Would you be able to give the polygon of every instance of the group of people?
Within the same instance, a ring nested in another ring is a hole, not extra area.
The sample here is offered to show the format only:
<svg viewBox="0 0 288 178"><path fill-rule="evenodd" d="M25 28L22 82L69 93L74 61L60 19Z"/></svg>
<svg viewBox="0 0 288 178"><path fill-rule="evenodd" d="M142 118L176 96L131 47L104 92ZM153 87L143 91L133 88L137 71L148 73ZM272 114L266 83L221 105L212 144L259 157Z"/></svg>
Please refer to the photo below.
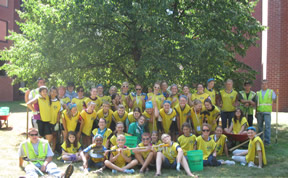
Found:
<svg viewBox="0 0 288 178"><path fill-rule="evenodd" d="M91 88L89 97L84 97L84 88L80 86L75 89L74 83L68 83L67 88L61 86L48 89L45 85L45 80L40 78L38 82L38 88L27 92L25 98L27 106L33 111L32 124L39 135L48 141L38 141L47 143L53 153L56 148L56 141L61 131L64 139L62 146L62 159L66 161L83 161L83 170L87 172L92 167L98 167L97 172L102 172L105 167L111 168L113 173L118 172L133 173L136 165L141 165L140 173L148 172L150 164L156 164L156 175L161 175L161 166L180 170L181 164L187 174L192 176L187 161L187 151L196 150L203 150L203 165L208 166L218 166L222 164L236 164L232 161L217 160L215 155L221 155L224 151L228 158L227 140L223 132L238 134L248 134L250 141L248 150L237 150L233 152L232 159L248 165L261 167L266 164L266 160L264 144L270 144L270 132L272 104L276 97L275 92L267 87L267 81L262 81L262 89L256 93L251 90L251 82L245 82L243 91L238 92L233 89L233 80L227 79L224 89L217 92L214 88L215 79L211 78L207 82L205 89L203 84L198 84L195 93L191 94L189 87L185 85L180 93L179 85L173 84L169 88L167 82L156 82L153 87L147 94L142 92L142 86L138 84L135 87L135 92L130 92L128 82L123 82L119 93L116 86L110 86L109 95L104 95L104 86L100 84ZM261 138L256 136L256 130L253 126L253 111L255 107L258 125L258 132L263 131L263 122L265 122L265 139L263 143ZM132 149L125 146L127 136L137 136L137 148ZM30 141L34 135L29 134L29 138L26 142Z"/></svg>

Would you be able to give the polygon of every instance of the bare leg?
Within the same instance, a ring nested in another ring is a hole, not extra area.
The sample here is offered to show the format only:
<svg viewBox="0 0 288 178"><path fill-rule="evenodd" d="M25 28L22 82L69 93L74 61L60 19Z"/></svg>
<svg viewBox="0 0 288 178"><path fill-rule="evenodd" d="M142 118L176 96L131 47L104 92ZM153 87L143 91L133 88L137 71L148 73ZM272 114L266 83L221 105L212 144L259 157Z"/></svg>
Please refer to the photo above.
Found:
<svg viewBox="0 0 288 178"><path fill-rule="evenodd" d="M122 172L125 170L117 166L110 161L109 160L105 160L104 164L106 164L104 165L108 167L108 168L116 170Z"/></svg>
<svg viewBox="0 0 288 178"><path fill-rule="evenodd" d="M144 164L142 164L142 169L141 167L140 172L143 171L141 172L145 171L145 170L151 162L153 158L153 152L150 152L145 160Z"/></svg>
<svg viewBox="0 0 288 178"><path fill-rule="evenodd" d="M186 172L188 176L194 176L191 172L187 161L185 157L183 157L181 163L182 166Z"/></svg>
<svg viewBox="0 0 288 178"><path fill-rule="evenodd" d="M156 163L156 175L161 175L161 171L162 163L165 159L164 155L160 152L157 152Z"/></svg>
<svg viewBox="0 0 288 178"><path fill-rule="evenodd" d="M46 138L51 146L52 143L53 135L51 134L47 135L45 135L45 140Z"/></svg>
<svg viewBox="0 0 288 178"><path fill-rule="evenodd" d="M140 152L138 153L133 152L135 153L135 157L142 166L143 166L144 162L143 158Z"/></svg>
<svg viewBox="0 0 288 178"><path fill-rule="evenodd" d="M53 136L52 141L52 151L55 152L56 145L57 133L58 132L53 132L52 135Z"/></svg>
<svg viewBox="0 0 288 178"><path fill-rule="evenodd" d="M65 161L70 161L70 156L68 155L62 155L62 159Z"/></svg>
<svg viewBox="0 0 288 178"><path fill-rule="evenodd" d="M139 162L135 159L133 160L127 164L127 165L122 168L123 170L128 169L135 167L138 163Z"/></svg>

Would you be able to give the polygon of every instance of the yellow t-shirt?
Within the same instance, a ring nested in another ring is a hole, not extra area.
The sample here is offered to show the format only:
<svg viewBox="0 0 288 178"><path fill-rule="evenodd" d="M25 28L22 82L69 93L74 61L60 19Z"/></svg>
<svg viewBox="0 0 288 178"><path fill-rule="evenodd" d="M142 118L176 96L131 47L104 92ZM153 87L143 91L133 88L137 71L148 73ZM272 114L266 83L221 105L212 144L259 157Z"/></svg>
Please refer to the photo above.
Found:
<svg viewBox="0 0 288 178"><path fill-rule="evenodd" d="M149 133L152 133L152 131L157 131L157 118L155 118L154 125L154 129L153 126L153 122L149 122L151 118L151 115L145 111L141 114L145 117L146 121L145 124L148 124Z"/></svg>
<svg viewBox="0 0 288 178"><path fill-rule="evenodd" d="M141 98L145 98L145 96L143 95L137 96L139 95L134 96L133 97L131 92L129 95L130 96L130 100L133 101L134 98L136 98L135 103L134 101L132 108L131 109L133 112L134 108L139 107L142 113L143 111L143 103Z"/></svg>
<svg viewBox="0 0 288 178"><path fill-rule="evenodd" d="M241 127L244 125L248 126L248 123L246 117L243 117L240 124L239 120L238 119L235 123L234 118L232 119L233 129L233 133L235 134L239 134L240 130L241 132Z"/></svg>
<svg viewBox="0 0 288 178"><path fill-rule="evenodd" d="M221 111L227 112L231 112L235 111L235 106L233 104L235 103L237 96L238 92L234 90L233 89L231 93L227 93L225 90L221 90L220 93L222 100L222 106Z"/></svg>
<svg viewBox="0 0 288 178"><path fill-rule="evenodd" d="M144 160L146 159L151 151L151 150L144 152L140 152ZM138 144L137 147L144 147L144 144L142 142Z"/></svg>
<svg viewBox="0 0 288 178"><path fill-rule="evenodd" d="M223 153L224 148L226 141L227 143L227 138L223 133L217 141L216 140L216 136L214 135L209 136L213 139L216 144L216 148L217 156L220 155L224 154Z"/></svg>
<svg viewBox="0 0 288 178"><path fill-rule="evenodd" d="M218 107L216 105L215 107L212 111L208 111L210 115L206 115L208 124L211 125L211 131L215 131L215 130L217 126L217 121L214 125L213 122L213 121L217 119L217 118L220 114L220 111Z"/></svg>
<svg viewBox="0 0 288 178"><path fill-rule="evenodd" d="M160 140L158 140L158 142L151 144L154 146L156 146L162 144L162 141ZM157 151L156 152L161 149L162 151L162 148L157 147L153 148Z"/></svg>
<svg viewBox="0 0 288 178"><path fill-rule="evenodd" d="M129 102L128 104L125 98L127 95L129 98L129 93L124 94L120 92L117 93L120 95L122 102L123 106L124 105L126 113L127 112L129 112Z"/></svg>
<svg viewBox="0 0 288 178"><path fill-rule="evenodd" d="M121 168L125 166L126 164L126 162L124 158L123 158L121 154L117 157L117 158L114 163L115 165ZM131 151L129 150L123 150L124 155L128 157L132 156L131 155ZM116 145L112 147L111 150L117 150L119 147ZM118 153L118 151L114 151L116 152L112 152L113 156L116 156ZM125 147L128 148L130 147Z"/></svg>
<svg viewBox="0 0 288 178"><path fill-rule="evenodd" d="M170 114L165 113L164 109L163 108L161 109L160 110L159 114L162 119L163 129L165 133L169 133L169 130L173 120L177 121L176 120L176 112L173 108L172 111Z"/></svg>
<svg viewBox="0 0 288 178"><path fill-rule="evenodd" d="M206 100L209 96L210 95L206 93L200 94L195 93L191 95L191 100L194 101L196 99L200 100L202 104L202 110L205 110L205 105L204 104L205 98Z"/></svg>
<svg viewBox="0 0 288 178"><path fill-rule="evenodd" d="M55 101L52 101L51 104L50 108L51 110L51 119L50 124L54 124L53 125L57 123L58 113L60 112L61 108L61 104L59 100Z"/></svg>
<svg viewBox="0 0 288 178"><path fill-rule="evenodd" d="M171 108L175 108L175 106L179 104L179 95L173 95L175 96L170 96L166 99L170 101L171 101L172 104L173 99L176 98L176 100L171 106Z"/></svg>
<svg viewBox="0 0 288 178"><path fill-rule="evenodd" d="M79 111L80 113L83 109L83 105L85 101L87 98L88 97L84 97L80 99L77 97L78 98L73 98L71 102L71 103L75 103L77 106L78 113Z"/></svg>
<svg viewBox="0 0 288 178"><path fill-rule="evenodd" d="M209 141L205 141L202 137L201 135L196 138L197 146L197 150L202 150L203 152L203 160L207 160L209 156L213 153L216 147L216 143L214 141L211 137L209 137Z"/></svg>
<svg viewBox="0 0 288 178"><path fill-rule="evenodd" d="M192 134L191 135L187 137L183 135L182 134L179 138L178 136L178 140L177 140L183 151L185 156L187 155L187 151L194 150L194 145L196 140L196 136Z"/></svg>
<svg viewBox="0 0 288 178"><path fill-rule="evenodd" d="M69 97L64 97L66 98L60 98L62 99L59 98L62 105L65 104L69 103L71 101Z"/></svg>
<svg viewBox="0 0 288 178"><path fill-rule="evenodd" d="M176 105L174 109L175 109L177 117L179 117L180 124L180 128L182 127L183 123L187 122L188 117L191 115L191 109L189 105L187 103L184 108L185 109L181 109L180 105L178 105L180 104Z"/></svg>
<svg viewBox="0 0 288 178"><path fill-rule="evenodd" d="M73 147L75 146L72 144L71 145L68 149L66 143L66 142L65 140L64 142L61 146L63 150L67 153L77 153L79 150L81 146L80 142L77 143L77 147Z"/></svg>
<svg viewBox="0 0 288 178"><path fill-rule="evenodd" d="M66 123L67 130L68 132L71 131L75 131L80 115L80 114L78 111L76 115L71 117L71 118L68 117L66 109L63 113L63 119L65 119Z"/></svg>
<svg viewBox="0 0 288 178"><path fill-rule="evenodd" d="M112 130L109 128L105 128L107 129L103 135L102 134L103 138L103 141L102 145L105 146L106 146L107 141L111 134L112 134ZM98 132L99 128L95 128L92 132L93 136L97 135L95 134L101 134L99 133Z"/></svg>
<svg viewBox="0 0 288 178"><path fill-rule="evenodd" d="M104 96L106 95L103 96L99 97L101 96L97 96L101 101L103 103L106 101L110 103L111 103L111 97L109 96Z"/></svg>
<svg viewBox="0 0 288 178"><path fill-rule="evenodd" d="M126 110L122 117L119 116L118 111L115 111L113 114L114 120L115 118L116 123L119 122L123 122L125 125L125 120L126 120L128 116L128 112L127 114Z"/></svg>
<svg viewBox="0 0 288 178"><path fill-rule="evenodd" d="M93 101L95 104L95 109L94 109L96 112L100 110L102 104L102 100L96 97L96 99L91 99L91 97L85 99L85 104L87 108L89 102Z"/></svg>
<svg viewBox="0 0 288 178"><path fill-rule="evenodd" d="M212 104L215 105L216 103L216 94L217 94L215 90L214 89L211 91L209 91L206 87L204 90L205 94L206 93L210 96Z"/></svg>
<svg viewBox="0 0 288 178"><path fill-rule="evenodd" d="M136 120L133 114L133 112L129 112L131 113L128 113L128 118L129 124L134 123L132 122L136 122Z"/></svg>
<svg viewBox="0 0 288 178"><path fill-rule="evenodd" d="M180 148L179 144L175 142L172 142L172 145L168 147L163 147L162 150L163 155L169 160L170 164L172 164L176 159L178 153L177 148L178 150L178 146Z"/></svg>
<svg viewBox="0 0 288 178"><path fill-rule="evenodd" d="M48 96L45 98L39 97L38 100L39 110L41 118L41 121L46 122L51 122L51 116L50 101Z"/></svg>
<svg viewBox="0 0 288 178"><path fill-rule="evenodd" d="M83 132L86 136L90 136L91 135L91 131L93 126L94 121L96 118L96 111L95 113L94 109L92 113L88 113L86 110L82 110L82 112L80 114L82 118L84 121L84 125L82 130L82 134Z"/></svg>
<svg viewBox="0 0 288 178"><path fill-rule="evenodd" d="M153 94L155 93L148 93L148 98L151 97L152 97L152 99L148 101L152 101L153 102L155 98L156 100L158 110L160 110L162 108L161 105L165 99L164 95L161 93L160 93L156 95Z"/></svg>
<svg viewBox="0 0 288 178"><path fill-rule="evenodd" d="M253 163L257 165L258 163L259 165L259 163L256 144L259 143L260 143L262 154L263 165L267 165L267 163L265 149L262 139L258 136L256 136L256 137L249 141L248 150L248 154L246 156L246 160L248 163L252 161Z"/></svg>
<svg viewBox="0 0 288 178"><path fill-rule="evenodd" d="M204 115L200 113L195 113L194 107L192 107L191 110L191 115L193 126L193 128L198 135L200 135L202 132L202 128Z"/></svg>
<svg viewBox="0 0 288 178"><path fill-rule="evenodd" d="M99 118L104 118L106 121L106 128L110 128L111 122L112 124L112 119L113 111L110 109L109 108L108 114L104 114L103 109L100 109L97 113L97 120L101 119Z"/></svg>

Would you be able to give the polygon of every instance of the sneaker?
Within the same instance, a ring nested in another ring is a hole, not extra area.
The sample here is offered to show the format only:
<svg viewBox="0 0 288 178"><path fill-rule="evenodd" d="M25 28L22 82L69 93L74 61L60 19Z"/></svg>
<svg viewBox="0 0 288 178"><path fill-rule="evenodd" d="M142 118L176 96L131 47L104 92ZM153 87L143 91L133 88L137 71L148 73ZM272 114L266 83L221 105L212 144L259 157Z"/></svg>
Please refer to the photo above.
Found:
<svg viewBox="0 0 288 178"><path fill-rule="evenodd" d="M244 162L239 163L243 166L245 166L247 164Z"/></svg>
<svg viewBox="0 0 288 178"><path fill-rule="evenodd" d="M125 168L124 173L130 174L133 174L135 172L134 169L126 169Z"/></svg>
<svg viewBox="0 0 288 178"><path fill-rule="evenodd" d="M74 168L75 167L71 164L69 164L65 171L65 173L64 178L71 178L69 177L73 174Z"/></svg>
<svg viewBox="0 0 288 178"><path fill-rule="evenodd" d="M235 162L233 161L227 160L225 161L226 165L235 165Z"/></svg>
<svg viewBox="0 0 288 178"><path fill-rule="evenodd" d="M117 170L112 169L112 173L115 174L117 173Z"/></svg>
<svg viewBox="0 0 288 178"><path fill-rule="evenodd" d="M65 161L64 159L64 163L67 164L71 164L73 162L71 161Z"/></svg>

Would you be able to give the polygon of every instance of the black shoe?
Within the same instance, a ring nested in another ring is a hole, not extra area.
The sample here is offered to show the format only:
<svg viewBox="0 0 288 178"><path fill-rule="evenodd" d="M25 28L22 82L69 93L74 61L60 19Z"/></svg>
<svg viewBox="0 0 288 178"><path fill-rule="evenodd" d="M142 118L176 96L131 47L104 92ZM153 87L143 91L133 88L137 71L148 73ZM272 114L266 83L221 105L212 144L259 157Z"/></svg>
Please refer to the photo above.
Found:
<svg viewBox="0 0 288 178"><path fill-rule="evenodd" d="M75 167L71 164L69 164L65 171L65 173L64 178L71 178L69 177L73 174L74 168Z"/></svg>

